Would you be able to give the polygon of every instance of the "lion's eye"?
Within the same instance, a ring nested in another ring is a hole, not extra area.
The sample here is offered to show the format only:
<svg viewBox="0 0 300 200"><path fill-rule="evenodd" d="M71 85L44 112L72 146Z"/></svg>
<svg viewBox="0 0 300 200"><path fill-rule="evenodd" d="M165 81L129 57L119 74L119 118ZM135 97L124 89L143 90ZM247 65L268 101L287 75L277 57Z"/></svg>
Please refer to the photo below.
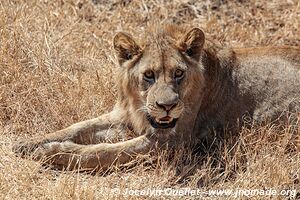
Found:
<svg viewBox="0 0 300 200"><path fill-rule="evenodd" d="M146 71L144 74L144 78L147 80L154 80L155 76L154 78L154 72L152 71Z"/></svg>
<svg viewBox="0 0 300 200"><path fill-rule="evenodd" d="M184 73L185 72L179 69L178 68L175 72L175 78L179 79L183 77Z"/></svg>

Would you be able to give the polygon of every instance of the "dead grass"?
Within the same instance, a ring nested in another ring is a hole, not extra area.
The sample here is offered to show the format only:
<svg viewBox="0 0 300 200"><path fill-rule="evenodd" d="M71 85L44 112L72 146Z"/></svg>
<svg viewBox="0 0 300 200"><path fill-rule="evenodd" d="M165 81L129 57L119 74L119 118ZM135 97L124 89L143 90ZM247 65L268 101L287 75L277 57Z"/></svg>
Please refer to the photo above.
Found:
<svg viewBox="0 0 300 200"><path fill-rule="evenodd" d="M12 144L18 139L55 131L78 121L95 117L111 109L115 101L114 72L116 67L111 47L111 40L117 30L124 30L138 35L142 33L144 28L155 21L164 22L186 23L203 28L209 37L226 45L237 46L280 45L300 45L300 3L295 0L279 0L261 1L249 0L229 1L225 0L203 1L123 0L119 1L81 0L42 1L34 0L8 0L0 2L0 142L0 199L114 199L118 198L141 199L137 196L124 197L123 192L127 189L168 188L181 188L185 187L198 188L205 192L211 189L299 189L299 178L300 158L298 142L300 130L298 125L294 131L288 124L282 132L272 126L243 130L237 138L228 138L223 141L216 141L212 148L206 147L200 155L177 151L171 159L162 153L156 160L146 157L146 163L137 165L129 170L117 171L104 176L72 172L60 172L43 168L39 163L15 157L11 151ZM284 198L277 195L278 199ZM234 198L226 196L222 198Z"/></svg>

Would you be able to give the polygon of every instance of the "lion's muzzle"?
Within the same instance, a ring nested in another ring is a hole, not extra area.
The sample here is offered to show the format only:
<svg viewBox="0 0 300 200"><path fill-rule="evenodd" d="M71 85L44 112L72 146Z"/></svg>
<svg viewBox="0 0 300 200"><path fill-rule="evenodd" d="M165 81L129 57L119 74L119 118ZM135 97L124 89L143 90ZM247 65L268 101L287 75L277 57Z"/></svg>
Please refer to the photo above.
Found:
<svg viewBox="0 0 300 200"><path fill-rule="evenodd" d="M158 128L163 129L176 127L175 126L178 119L181 115L184 109L183 102L180 100L178 92L176 91L172 85L165 83L157 83L153 89L152 94L154 95L149 95L147 99L147 118L153 128Z"/></svg>

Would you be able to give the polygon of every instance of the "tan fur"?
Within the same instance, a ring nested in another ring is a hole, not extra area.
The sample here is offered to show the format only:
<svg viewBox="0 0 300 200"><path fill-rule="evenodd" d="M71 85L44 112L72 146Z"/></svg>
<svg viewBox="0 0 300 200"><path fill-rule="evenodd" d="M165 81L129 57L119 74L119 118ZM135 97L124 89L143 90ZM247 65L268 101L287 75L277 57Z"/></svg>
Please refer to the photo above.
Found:
<svg viewBox="0 0 300 200"><path fill-rule="evenodd" d="M166 144L176 147L180 142L191 146L206 137L213 137L214 133L226 128L237 131L246 116L258 123L278 119L285 110L295 114L298 110L300 103L300 47L275 47L232 49L221 48L206 40L202 31L197 28L190 29L169 25L163 27L153 28L144 35L142 44L138 44L129 34L119 33L115 36L113 43L120 66L118 78L118 99L112 111L97 118L77 123L67 128L48 135L44 137L22 142L15 146L14 151L24 155L33 154L36 159L48 158L47 161L55 166L86 169L100 169L104 170L117 163L121 164L128 162L139 154L144 154ZM110 143L119 139L127 128L131 129L136 134L136 138L122 142ZM178 123L172 125L176 118Z"/></svg>

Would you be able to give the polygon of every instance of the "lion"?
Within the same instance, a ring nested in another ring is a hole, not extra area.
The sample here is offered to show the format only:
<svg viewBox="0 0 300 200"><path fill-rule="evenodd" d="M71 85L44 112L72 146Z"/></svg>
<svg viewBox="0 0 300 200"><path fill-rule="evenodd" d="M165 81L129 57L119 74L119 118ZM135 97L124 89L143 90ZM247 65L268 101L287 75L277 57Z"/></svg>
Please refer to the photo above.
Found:
<svg viewBox="0 0 300 200"><path fill-rule="evenodd" d="M194 146L205 138L215 137L215 134L225 129L237 131L249 120L259 124L266 122L273 122L290 112L296 120L300 102L300 48L290 46L250 48L232 48L219 46L207 39L202 29L171 25L164 25L148 30L142 38L142 42L138 42L130 34L122 32L117 33L113 40L113 46L119 66L117 89L118 98L112 111L96 118L74 124L64 129L47 135L20 142L14 147L14 151L23 156L30 156L37 160L43 159L52 166L71 169L98 170L106 170L116 164L124 164L136 158L136 156L168 146L175 147L182 143L187 148ZM137 136L129 140L114 142L127 130L130 130Z"/></svg>

